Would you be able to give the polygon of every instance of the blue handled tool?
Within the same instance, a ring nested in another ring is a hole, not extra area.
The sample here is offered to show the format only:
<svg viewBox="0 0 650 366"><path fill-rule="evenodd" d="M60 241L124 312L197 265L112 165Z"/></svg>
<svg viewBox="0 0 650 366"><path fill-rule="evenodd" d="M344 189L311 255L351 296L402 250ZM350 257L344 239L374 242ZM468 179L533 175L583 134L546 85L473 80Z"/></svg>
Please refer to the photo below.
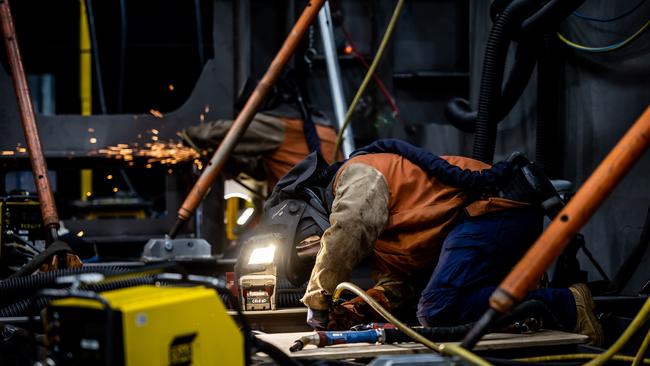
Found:
<svg viewBox="0 0 650 366"><path fill-rule="evenodd" d="M318 331L312 334L302 337L295 341L294 345L290 348L291 353L302 349L306 346L310 344L322 347L340 344L359 343L383 343L385 338L383 329L370 329L372 330L356 331Z"/></svg>

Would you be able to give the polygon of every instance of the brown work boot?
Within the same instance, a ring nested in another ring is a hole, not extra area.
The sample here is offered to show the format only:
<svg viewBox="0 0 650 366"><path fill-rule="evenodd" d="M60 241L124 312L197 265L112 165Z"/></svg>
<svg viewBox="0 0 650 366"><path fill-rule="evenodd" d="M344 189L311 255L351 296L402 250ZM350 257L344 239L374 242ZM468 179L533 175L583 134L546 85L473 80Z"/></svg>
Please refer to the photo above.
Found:
<svg viewBox="0 0 650 366"><path fill-rule="evenodd" d="M574 332L589 336L590 341L589 344L595 346L601 346L603 343L603 332L600 324L594 314L594 307L595 307L589 288L583 283L579 283L570 286L569 289L574 297L576 305L576 325Z"/></svg>

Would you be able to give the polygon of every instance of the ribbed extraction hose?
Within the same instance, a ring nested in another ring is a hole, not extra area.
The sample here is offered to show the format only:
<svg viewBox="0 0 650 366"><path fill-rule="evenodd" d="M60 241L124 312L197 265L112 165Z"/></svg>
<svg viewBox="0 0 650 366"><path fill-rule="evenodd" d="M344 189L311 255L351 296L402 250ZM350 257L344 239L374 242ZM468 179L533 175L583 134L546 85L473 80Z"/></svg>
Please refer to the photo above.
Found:
<svg viewBox="0 0 650 366"><path fill-rule="evenodd" d="M519 14L528 7L529 0L515 0L501 12L494 23L487 41L481 78L477 115L472 157L488 164L492 163L495 148L497 127L496 118L498 98L501 94L501 90L508 48L511 42L509 34L516 24Z"/></svg>
<svg viewBox="0 0 650 366"><path fill-rule="evenodd" d="M470 351L453 344L437 344L429 340L398 320L378 303L357 286L348 282L341 282L335 289L332 300L337 302L342 292L346 290L350 291L360 297L378 313L385 319L414 340L439 353L451 356L456 356L473 365L486 366L490 366L491 364Z"/></svg>
<svg viewBox="0 0 650 366"><path fill-rule="evenodd" d="M49 272L45 272L27 276L10 278L0 281L0 303L6 303L9 299L21 296L29 296L38 290L43 288L56 286L55 283L58 277L87 273L100 273L104 275L113 275L125 273L130 270L122 267L112 266L84 266L77 268L70 268Z"/></svg>
<svg viewBox="0 0 650 366"><path fill-rule="evenodd" d="M136 286L153 284L156 280L150 276L148 277L136 277L111 281L107 281L91 284L87 284L80 287L80 289L101 292ZM0 309L0 317L10 317L27 316L30 312L30 303L32 303L32 298L30 297L19 301ZM42 309L53 299L48 296L39 296L34 300L34 308Z"/></svg>

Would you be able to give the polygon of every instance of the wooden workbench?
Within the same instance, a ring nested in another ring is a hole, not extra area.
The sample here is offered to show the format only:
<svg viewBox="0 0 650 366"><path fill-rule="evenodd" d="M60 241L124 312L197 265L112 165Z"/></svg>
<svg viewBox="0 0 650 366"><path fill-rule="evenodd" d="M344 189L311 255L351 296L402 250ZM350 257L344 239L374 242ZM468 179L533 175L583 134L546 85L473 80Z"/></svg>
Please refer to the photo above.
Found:
<svg viewBox="0 0 650 366"><path fill-rule="evenodd" d="M391 345L370 344L366 343L339 345L321 348L317 348L311 345L300 351L291 353L289 349L296 340L310 332L261 334L258 337L276 346L294 358L307 359L338 359L371 358L382 355L410 354L428 352L433 352L422 345L414 343L395 344ZM583 335L551 330L543 330L532 334L518 334L494 333L484 336L474 349L475 351L498 350L514 349L534 347L582 344L587 342L588 337Z"/></svg>

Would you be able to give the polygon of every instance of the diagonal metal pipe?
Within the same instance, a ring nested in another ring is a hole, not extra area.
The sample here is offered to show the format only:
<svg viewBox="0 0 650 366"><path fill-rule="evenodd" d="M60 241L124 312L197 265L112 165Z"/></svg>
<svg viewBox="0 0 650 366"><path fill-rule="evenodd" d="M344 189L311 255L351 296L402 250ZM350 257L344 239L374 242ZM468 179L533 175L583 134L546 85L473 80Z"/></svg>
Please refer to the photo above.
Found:
<svg viewBox="0 0 650 366"><path fill-rule="evenodd" d="M217 149L178 211L178 218L169 233L170 238L174 238L187 220L191 217L204 197L209 191L235 147L264 101L270 89L275 83L289 60L295 52L297 47L311 24L324 4L325 0L311 0L290 32L278 53L239 114L230 129Z"/></svg>
<svg viewBox="0 0 650 366"><path fill-rule="evenodd" d="M47 165L43 154L36 122L35 114L22 61L10 8L9 0L0 0L0 21L7 54L22 123L24 133L33 173L34 179L40 202L40 206L44 224L50 235L51 241L58 240L57 231L59 227L59 219L48 175Z"/></svg>
<svg viewBox="0 0 650 366"><path fill-rule="evenodd" d="M462 346L469 349L473 348L484 332L499 314L507 313L532 290L540 277L568 244L570 240L591 217L635 163L639 160L650 145L650 105L614 147L572 198L493 293L490 299L490 308L463 341Z"/></svg>

